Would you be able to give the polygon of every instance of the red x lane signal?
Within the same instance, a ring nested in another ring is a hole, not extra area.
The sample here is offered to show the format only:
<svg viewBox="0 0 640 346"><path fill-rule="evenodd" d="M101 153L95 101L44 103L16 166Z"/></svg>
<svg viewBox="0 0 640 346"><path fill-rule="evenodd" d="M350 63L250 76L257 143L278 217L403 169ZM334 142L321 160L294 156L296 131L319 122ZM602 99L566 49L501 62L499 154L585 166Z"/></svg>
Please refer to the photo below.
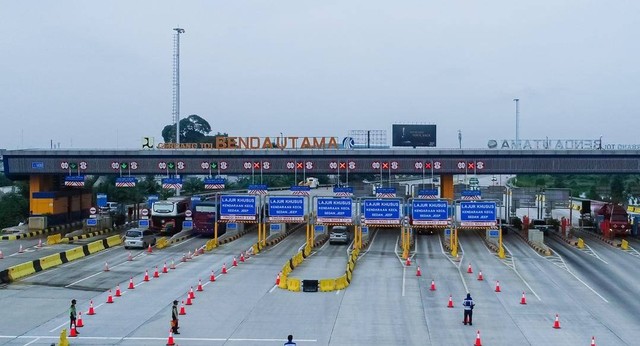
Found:
<svg viewBox="0 0 640 346"><path fill-rule="evenodd" d="M425 169L431 169L432 167L432 163L430 162L426 162L425 165Z"/></svg>
<svg viewBox="0 0 640 346"><path fill-rule="evenodd" d="M385 169L389 169L389 163L387 162L383 162L382 164L382 168Z"/></svg>
<svg viewBox="0 0 640 346"><path fill-rule="evenodd" d="M467 168L470 169L474 169L475 165L475 163L473 162L468 162L467 164Z"/></svg>
<svg viewBox="0 0 640 346"><path fill-rule="evenodd" d="M261 165L260 162L254 162L254 166L253 164L254 169L260 169Z"/></svg>
<svg viewBox="0 0 640 346"><path fill-rule="evenodd" d="M299 169L303 169L304 165L303 167L303 162L296 162L296 168Z"/></svg>
<svg viewBox="0 0 640 346"><path fill-rule="evenodd" d="M346 167L346 162L340 162L339 164L339 168L342 169L346 169L347 165Z"/></svg>

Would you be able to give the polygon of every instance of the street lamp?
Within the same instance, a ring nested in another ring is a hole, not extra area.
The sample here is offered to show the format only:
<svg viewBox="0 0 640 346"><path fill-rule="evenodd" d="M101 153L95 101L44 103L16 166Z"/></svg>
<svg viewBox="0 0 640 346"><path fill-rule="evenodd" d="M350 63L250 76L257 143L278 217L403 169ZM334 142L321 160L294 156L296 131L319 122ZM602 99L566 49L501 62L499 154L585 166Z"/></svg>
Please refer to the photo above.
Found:
<svg viewBox="0 0 640 346"><path fill-rule="evenodd" d="M173 95L173 119L176 124L176 144L180 144L180 78L180 34L185 33L185 30L181 28L176 28L172 29L176 32L174 43L174 56Z"/></svg>
<svg viewBox="0 0 640 346"><path fill-rule="evenodd" d="M519 98L516 98L512 100L515 101L516 113L516 127L515 134L516 148L519 149L520 149L519 135Z"/></svg>
<svg viewBox="0 0 640 346"><path fill-rule="evenodd" d="M462 134L460 128L458 131L458 136L459 146L460 150L462 147L462 143L461 145L462 139Z"/></svg>

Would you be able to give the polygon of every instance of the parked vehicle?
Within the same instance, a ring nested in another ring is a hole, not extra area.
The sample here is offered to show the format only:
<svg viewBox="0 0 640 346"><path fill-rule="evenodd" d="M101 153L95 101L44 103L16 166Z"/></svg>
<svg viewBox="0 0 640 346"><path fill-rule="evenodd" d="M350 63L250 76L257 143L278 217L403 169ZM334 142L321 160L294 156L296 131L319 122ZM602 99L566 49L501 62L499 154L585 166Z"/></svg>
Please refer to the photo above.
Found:
<svg viewBox="0 0 640 346"><path fill-rule="evenodd" d="M329 243L332 244L341 243L345 244L349 244L350 242L350 236L348 230L346 226L333 226L331 231L330 234Z"/></svg>
<svg viewBox="0 0 640 346"><path fill-rule="evenodd" d="M598 230L606 237L610 237L628 235L631 233L631 227L627 211L620 205L612 203L607 203L600 208L596 213L598 224Z"/></svg>
<svg viewBox="0 0 640 346"><path fill-rule="evenodd" d="M157 231L170 234L176 233L182 231L182 223L185 219L185 214L191 204L190 197L171 197L166 200L153 202L151 213L151 229Z"/></svg>
<svg viewBox="0 0 640 346"><path fill-rule="evenodd" d="M134 228L127 231L125 235L124 248L128 249L132 247L143 248L147 248L149 245L154 246L156 243L156 238L154 234L151 230L138 228Z"/></svg>

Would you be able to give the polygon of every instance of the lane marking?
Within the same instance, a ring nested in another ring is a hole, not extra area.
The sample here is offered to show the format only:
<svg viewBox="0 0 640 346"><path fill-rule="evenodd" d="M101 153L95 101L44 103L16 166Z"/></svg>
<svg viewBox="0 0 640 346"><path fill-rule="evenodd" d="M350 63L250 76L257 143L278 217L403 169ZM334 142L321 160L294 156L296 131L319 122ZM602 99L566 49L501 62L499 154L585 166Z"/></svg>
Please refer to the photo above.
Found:
<svg viewBox="0 0 640 346"><path fill-rule="evenodd" d="M282 338L198 338L176 337L177 340L188 341L207 341L248 342L278 342L282 341ZM167 337L108 337L86 336L77 337L77 340L83 339L88 340L102 340L129 341L127 340L136 341L158 341L167 340ZM18 335L14 336L8 335L0 335L0 338L5 339L49 339L59 339L59 336L38 336ZM318 342L318 339L301 339L297 338L295 342Z"/></svg>
<svg viewBox="0 0 640 346"><path fill-rule="evenodd" d="M33 343L38 341L39 340L41 339L39 338L35 338L35 339L25 344L24 346L27 346Z"/></svg>
<svg viewBox="0 0 640 346"><path fill-rule="evenodd" d="M533 289L529 284L521 275L516 268L516 259L506 245L506 244L503 243L503 247L507 250L512 261L512 265L513 265L512 269L516 274L539 301L542 301L540 297Z"/></svg>

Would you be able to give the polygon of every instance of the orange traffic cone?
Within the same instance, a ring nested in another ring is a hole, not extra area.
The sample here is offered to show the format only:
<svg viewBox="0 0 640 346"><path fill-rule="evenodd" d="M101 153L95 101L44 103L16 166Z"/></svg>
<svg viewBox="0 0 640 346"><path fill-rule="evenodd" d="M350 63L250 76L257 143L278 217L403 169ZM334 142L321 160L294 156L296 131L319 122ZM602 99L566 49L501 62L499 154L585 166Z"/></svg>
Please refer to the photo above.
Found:
<svg viewBox="0 0 640 346"><path fill-rule="evenodd" d="M435 291L436 289L435 281L432 278L431 286L430 284L430 289L431 291Z"/></svg>
<svg viewBox="0 0 640 346"><path fill-rule="evenodd" d="M3 259L4 258L3 255L2 251L0 249L0 259Z"/></svg>
<svg viewBox="0 0 640 346"><path fill-rule="evenodd" d="M188 251L187 256L187 260L192 259L192 256L190 251Z"/></svg>
<svg viewBox="0 0 640 346"><path fill-rule="evenodd" d="M76 326L74 327L82 327L84 326L82 318L82 316L81 312L78 312L78 316L76 322Z"/></svg>
<svg viewBox="0 0 640 346"><path fill-rule="evenodd" d="M37 248L42 248L42 239L39 239L38 243Z"/></svg>
<svg viewBox="0 0 640 346"><path fill-rule="evenodd" d="M168 273L168 271L167 266L165 261L164 263L162 272L164 273Z"/></svg>
<svg viewBox="0 0 640 346"><path fill-rule="evenodd" d="M119 283L116 287L115 295L116 297L120 297L121 295L121 291L119 285Z"/></svg>
<svg viewBox="0 0 640 346"><path fill-rule="evenodd" d="M421 276L421 273L420 266L417 267L416 276Z"/></svg>
<svg viewBox="0 0 640 346"><path fill-rule="evenodd" d="M495 292L501 292L500 287L499 281L496 281Z"/></svg>
<svg viewBox="0 0 640 346"><path fill-rule="evenodd" d="M480 337L480 333L478 329L476 336L476 338L474 346L482 346Z"/></svg>
<svg viewBox="0 0 640 346"><path fill-rule="evenodd" d="M109 304L114 302L113 299L112 294L110 289L109 292L109 293L106 303L110 303Z"/></svg>
<svg viewBox="0 0 640 346"><path fill-rule="evenodd" d="M450 295L448 303L448 307L447 305L448 308L453 308L454 306L453 307L452 295Z"/></svg>
<svg viewBox="0 0 640 346"><path fill-rule="evenodd" d="M410 257L407 257L405 264L407 266L411 266L411 261Z"/></svg>
<svg viewBox="0 0 640 346"><path fill-rule="evenodd" d="M128 289L135 289L134 282L133 284L133 279L131 276L129 284Z"/></svg>
<svg viewBox="0 0 640 346"><path fill-rule="evenodd" d="M199 281L199 282L196 290L199 291L203 291L203 288L202 283L200 278Z"/></svg>
<svg viewBox="0 0 640 346"><path fill-rule="evenodd" d="M169 335L166 345L169 346L174 346L175 344L173 336L172 330L169 331Z"/></svg>
<svg viewBox="0 0 640 346"><path fill-rule="evenodd" d="M237 266L237 261L235 257L233 257L232 267L233 265L234 267Z"/></svg>
<svg viewBox="0 0 640 346"><path fill-rule="evenodd" d="M186 305L192 305L192 301L190 295L187 296Z"/></svg>
<svg viewBox="0 0 640 346"><path fill-rule="evenodd" d="M477 280L479 281L483 281L483 276L481 271L479 271L479 274Z"/></svg>
<svg viewBox="0 0 640 346"><path fill-rule="evenodd" d="M184 253L181 261L184 262L188 261L187 260L187 255L185 254Z"/></svg>
<svg viewBox="0 0 640 346"><path fill-rule="evenodd" d="M182 301L181 307L179 313L179 315L186 315L185 304L184 306L184 301Z"/></svg>
<svg viewBox="0 0 640 346"><path fill-rule="evenodd" d="M210 281L213 282L215 281L215 277L214 272L212 269L210 277Z"/></svg>
<svg viewBox="0 0 640 346"><path fill-rule="evenodd" d="M22 253L24 252L22 244L20 244L19 251L17 252Z"/></svg>
<svg viewBox="0 0 640 346"><path fill-rule="evenodd" d="M92 300L90 302L90 306L88 311L87 314L90 315L95 315L95 313L93 305Z"/></svg>
<svg viewBox="0 0 640 346"><path fill-rule="evenodd" d="M152 253L152 248L150 243L147 250L148 253Z"/></svg>
<svg viewBox="0 0 640 346"><path fill-rule="evenodd" d="M525 292L523 292L522 295L521 299L520 304L524 305L528 304L526 302Z"/></svg>
<svg viewBox="0 0 640 346"><path fill-rule="evenodd" d="M469 263L467 271L467 273L473 273L471 263Z"/></svg>
<svg viewBox="0 0 640 346"><path fill-rule="evenodd" d="M159 278L159 275L158 268L156 265L155 270L153 276L155 278Z"/></svg>
<svg viewBox="0 0 640 346"><path fill-rule="evenodd" d="M204 246L199 248L199 252L201 255L204 254Z"/></svg>
<svg viewBox="0 0 640 346"><path fill-rule="evenodd" d="M276 277L276 279L275 284L278 285L280 284L280 273L278 273Z"/></svg>
<svg viewBox="0 0 640 346"><path fill-rule="evenodd" d="M555 319L555 321L553 327L555 329L560 329L559 316L560 315L556 314Z"/></svg>
<svg viewBox="0 0 640 346"><path fill-rule="evenodd" d="M245 262L245 260L244 253L241 253L240 256L240 262Z"/></svg>
<svg viewBox="0 0 640 346"><path fill-rule="evenodd" d="M145 270L145 275L143 281L148 282L149 280L148 270Z"/></svg>
<svg viewBox="0 0 640 346"><path fill-rule="evenodd" d="M107 262L105 262L104 271L106 272L110 271L109 267Z"/></svg>
<svg viewBox="0 0 640 346"><path fill-rule="evenodd" d="M133 259L131 252L129 251L127 260L130 261L134 260Z"/></svg>
<svg viewBox="0 0 640 346"><path fill-rule="evenodd" d="M170 266L170 269L176 269L176 267L173 258Z"/></svg>
<svg viewBox="0 0 640 346"><path fill-rule="evenodd" d="M69 337L75 337L79 336L76 334L78 334L76 330L76 327L72 328L71 327Z"/></svg>
<svg viewBox="0 0 640 346"><path fill-rule="evenodd" d="M591 344L589 345L594 346L596 346L595 339L594 335L593 337L592 335Z"/></svg>
<svg viewBox="0 0 640 346"><path fill-rule="evenodd" d="M222 270L222 274L227 274L226 263L223 263Z"/></svg>
<svg viewBox="0 0 640 346"><path fill-rule="evenodd" d="M192 285L189 292L189 298L194 299L195 299L195 295Z"/></svg>
<svg viewBox="0 0 640 346"><path fill-rule="evenodd" d="M195 257L199 255L199 252L197 246L194 250L194 254L193 256Z"/></svg>

